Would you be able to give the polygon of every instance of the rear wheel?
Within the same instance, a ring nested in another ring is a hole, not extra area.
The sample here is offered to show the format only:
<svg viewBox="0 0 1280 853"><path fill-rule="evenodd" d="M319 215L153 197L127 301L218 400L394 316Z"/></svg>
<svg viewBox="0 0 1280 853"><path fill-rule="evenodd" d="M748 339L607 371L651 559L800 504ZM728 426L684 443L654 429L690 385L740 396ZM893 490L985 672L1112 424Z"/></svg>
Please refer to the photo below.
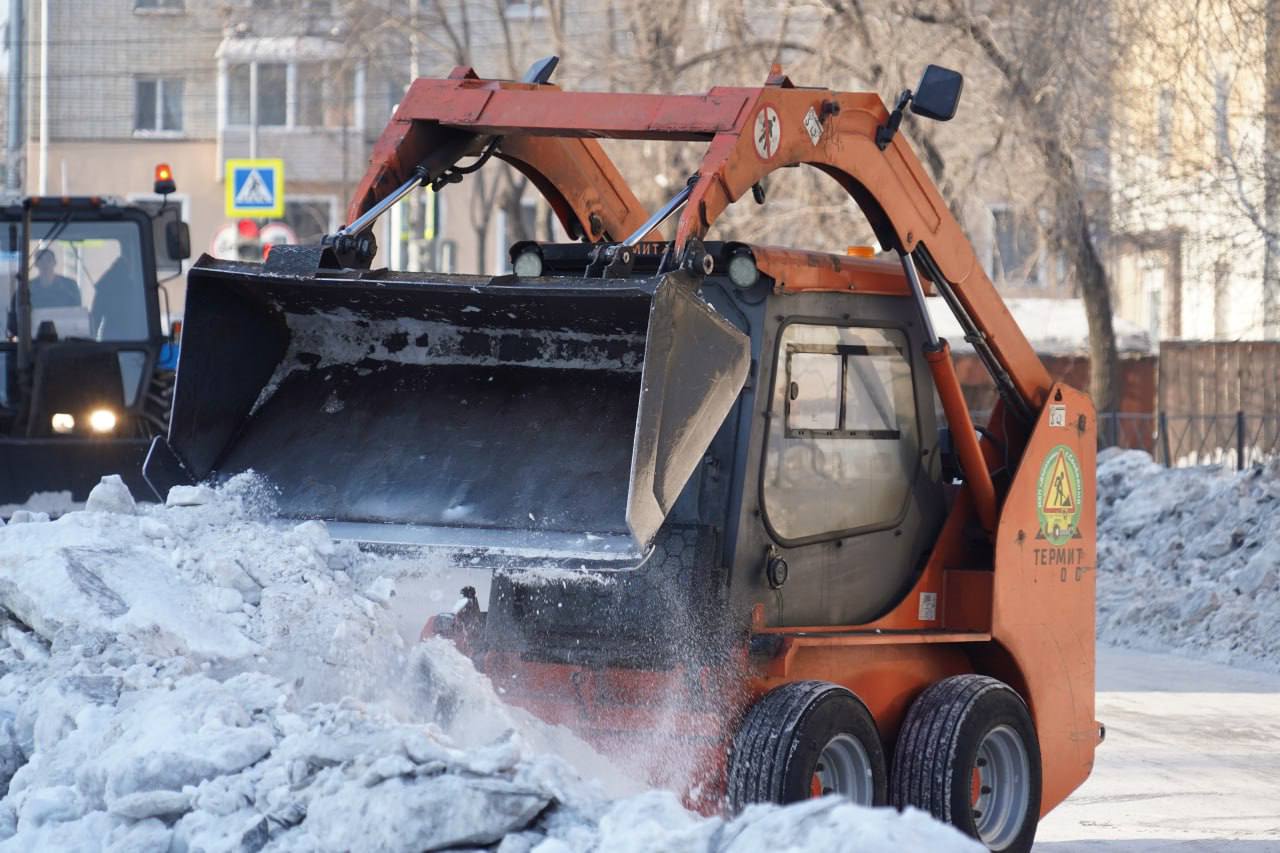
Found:
<svg viewBox="0 0 1280 853"><path fill-rule="evenodd" d="M963 675L944 679L925 690L910 707L897 741L889 788L892 801L897 807L915 806L951 824L984 843L991 851L1029 852L1035 835L1041 796L1041 766L1038 742L1027 707L1015 691L996 679L977 675Z"/></svg>
<svg viewBox="0 0 1280 853"><path fill-rule="evenodd" d="M753 802L787 803L830 794L841 796L863 805L884 805L887 801L887 769L883 747L873 718L860 700L845 688L827 682L803 681L785 684L769 692L749 709L736 735L729 761L728 794L730 808L734 813Z"/></svg>

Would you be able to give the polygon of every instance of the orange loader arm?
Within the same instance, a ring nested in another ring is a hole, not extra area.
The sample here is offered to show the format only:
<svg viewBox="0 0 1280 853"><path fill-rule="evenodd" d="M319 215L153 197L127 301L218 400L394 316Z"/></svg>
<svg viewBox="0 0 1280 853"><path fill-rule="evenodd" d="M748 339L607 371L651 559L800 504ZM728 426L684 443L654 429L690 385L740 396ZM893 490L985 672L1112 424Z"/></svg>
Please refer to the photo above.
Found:
<svg viewBox="0 0 1280 853"><path fill-rule="evenodd" d="M373 149L370 164L349 205L347 222L353 222L410 178L417 167L424 166L433 179L469 154L479 155L489 134L468 126L466 118L474 105L484 105L495 91L520 93L527 97L541 90L560 91L553 85L479 79L471 68L459 67L445 80L422 78L413 82ZM494 154L525 174L549 203L569 235L586 238L593 242L610 238L620 240L644 223L647 213L600 145L593 138L541 137L517 133L505 134Z"/></svg>
<svg viewBox="0 0 1280 853"><path fill-rule="evenodd" d="M433 179L468 154L479 154L490 139L500 139L492 153L524 172L547 199L570 234L592 241L618 241L644 224L646 213L596 138L709 142L676 231L676 258L700 241L723 211L763 178L781 168L807 163L836 180L864 210L883 247L912 255L949 303L1007 403L1029 426L1043 407L1051 386L1050 376L984 272L962 230L906 140L898 134L881 150L875 137L890 115L879 95L796 87L776 70L763 88L715 88L705 95L665 95L565 92L553 85L479 79L470 68L458 68L446 79L415 80L373 151L371 165L354 195L347 215L352 222L413 175L416 167Z"/></svg>

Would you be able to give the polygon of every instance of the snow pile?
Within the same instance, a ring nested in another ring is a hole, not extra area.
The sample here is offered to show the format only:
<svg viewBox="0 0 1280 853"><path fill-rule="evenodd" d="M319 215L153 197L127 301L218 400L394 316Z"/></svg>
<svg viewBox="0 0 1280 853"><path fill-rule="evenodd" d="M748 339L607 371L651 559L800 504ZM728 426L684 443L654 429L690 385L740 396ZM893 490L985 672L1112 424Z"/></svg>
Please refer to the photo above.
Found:
<svg viewBox="0 0 1280 853"><path fill-rule="evenodd" d="M8 518L18 512L42 513L52 517L83 508L82 504L75 502L70 491L46 492L33 492L23 504L0 504L0 519Z"/></svg>
<svg viewBox="0 0 1280 853"><path fill-rule="evenodd" d="M1164 469L1143 452L1107 450L1098 456L1099 522L1098 631L1100 640L1120 645L1190 654L1222 662L1280 671L1280 513L1280 460L1239 473L1215 467Z"/></svg>
<svg viewBox="0 0 1280 853"><path fill-rule="evenodd" d="M250 477L239 477L221 489L175 489L165 506L137 505L119 479L103 481L80 510L50 522L28 513L0 530L0 850L62 849L129 851L498 849L504 853L587 851L978 850L972 842L917 812L870 811L827 798L786 808L758 805L731 822L692 815L668 792L639 792L616 768L565 731L546 726L499 701L490 683L446 642L407 645L395 627L393 561L332 540L322 523L272 524L269 495Z"/></svg>

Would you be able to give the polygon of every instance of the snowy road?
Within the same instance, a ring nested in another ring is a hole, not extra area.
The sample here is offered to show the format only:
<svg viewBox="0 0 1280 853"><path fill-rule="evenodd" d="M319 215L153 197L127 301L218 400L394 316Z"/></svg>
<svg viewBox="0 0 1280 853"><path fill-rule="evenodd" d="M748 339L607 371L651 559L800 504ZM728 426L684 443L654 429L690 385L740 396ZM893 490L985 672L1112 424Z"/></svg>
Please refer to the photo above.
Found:
<svg viewBox="0 0 1280 853"><path fill-rule="evenodd" d="M1042 823L1035 850L1050 853L1101 851L1152 853L1171 851L1222 851L1226 853L1280 853L1280 676L1233 668L1171 656L1100 647L1098 677L1098 718L1107 725L1108 738L1099 750L1091 779Z"/></svg>

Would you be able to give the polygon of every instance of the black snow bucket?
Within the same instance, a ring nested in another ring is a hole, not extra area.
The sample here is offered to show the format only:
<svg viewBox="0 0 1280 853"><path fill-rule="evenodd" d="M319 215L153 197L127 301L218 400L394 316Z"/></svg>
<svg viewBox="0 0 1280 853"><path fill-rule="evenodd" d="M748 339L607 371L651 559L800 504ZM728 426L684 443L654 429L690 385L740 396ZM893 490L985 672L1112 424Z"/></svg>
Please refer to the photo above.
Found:
<svg viewBox="0 0 1280 853"><path fill-rule="evenodd" d="M320 270L299 274L278 247L266 266L202 259L189 274L184 331L169 435L154 446L145 473L158 492L178 482L218 479L252 469L275 486L282 515L330 521L336 535L363 541L528 553L627 552L629 559L648 545L736 399L748 373L748 339L703 302L683 275L628 280L497 277Z"/></svg>

